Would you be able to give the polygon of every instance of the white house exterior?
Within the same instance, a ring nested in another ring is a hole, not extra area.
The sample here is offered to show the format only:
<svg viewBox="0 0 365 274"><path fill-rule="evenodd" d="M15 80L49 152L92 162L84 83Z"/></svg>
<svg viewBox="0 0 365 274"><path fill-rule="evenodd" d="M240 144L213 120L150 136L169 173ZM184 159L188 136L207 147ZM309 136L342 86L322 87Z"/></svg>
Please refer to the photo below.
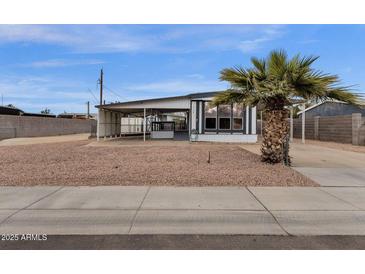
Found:
<svg viewBox="0 0 365 274"><path fill-rule="evenodd" d="M140 117L139 121L143 121L142 132L146 137L156 127L151 124L162 123L161 117L166 117L167 113L173 117L176 112L180 120L182 116L185 116L186 125L185 130L190 141L227 142L239 142L252 143L257 141L256 126L256 107L245 106L236 104L213 106L210 103L212 99L218 92L208 92L204 93L195 93L182 96L142 100L109 104L96 106L98 109L98 124L97 135L98 139L102 138L115 137L121 135L121 121L123 117ZM173 130L176 130L174 125Z"/></svg>

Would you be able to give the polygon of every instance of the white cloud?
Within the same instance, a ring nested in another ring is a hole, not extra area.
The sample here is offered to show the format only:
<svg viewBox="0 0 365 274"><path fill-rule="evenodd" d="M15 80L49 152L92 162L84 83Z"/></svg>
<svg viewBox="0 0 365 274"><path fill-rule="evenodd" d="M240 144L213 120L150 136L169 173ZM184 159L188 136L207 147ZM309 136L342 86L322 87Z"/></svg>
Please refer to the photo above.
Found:
<svg viewBox="0 0 365 274"><path fill-rule="evenodd" d="M273 25L263 29L262 34L259 34L258 38L243 40L238 44L238 47L242 52L247 53L253 52L258 50L262 48L265 44L276 39L280 38L283 34L283 26L277 25Z"/></svg>
<svg viewBox="0 0 365 274"><path fill-rule="evenodd" d="M260 48L262 47L263 43L267 42L269 40L266 38L257 38L259 39L241 41L238 46L238 47L242 52L247 53L255 51Z"/></svg>
<svg viewBox="0 0 365 274"><path fill-rule="evenodd" d="M28 25L0 25L0 43L11 43L18 42L26 44L28 43L53 44L60 45L69 48L72 52L85 53L132 52L150 52L157 51L161 52L182 53L198 51L217 50L232 50L237 49L245 51L251 51L260 48L264 43L279 38L283 32L284 26L280 25L167 25L163 26L147 25Z"/></svg>
<svg viewBox="0 0 365 274"><path fill-rule="evenodd" d="M190 74L186 76L190 78L200 79L204 79L205 77L201 74L199 74L195 73L197 74Z"/></svg>
<svg viewBox="0 0 365 274"><path fill-rule="evenodd" d="M15 76L8 75L0 80L0 90L4 96L4 104L12 104L28 112L38 112L46 107L56 114L64 111L73 112L81 112L85 111L85 104L88 100L93 105L98 103L87 90L90 83L86 83L72 80L52 77L25 76ZM106 87L104 98L109 102L173 96L197 92L203 92L221 90L228 88L226 83L215 80L205 79L201 74L193 74L177 79L170 79L162 81L140 83L138 84L128 84L112 90L120 94L124 98L121 98L112 93Z"/></svg>
<svg viewBox="0 0 365 274"><path fill-rule="evenodd" d="M48 68L67 67L71 66L88 65L95 65L104 64L105 62L101 60L92 60L94 59L88 60L78 60L58 59L51 59L49 60L37 61L29 63L30 64L22 64L21 66L25 67L40 68Z"/></svg>
<svg viewBox="0 0 365 274"><path fill-rule="evenodd" d="M68 47L73 51L86 53L103 52L118 52L135 51L145 47L151 39L147 37L137 36L131 35L124 30L125 27L121 27L117 29L111 26L99 25L0 25L0 43L12 43L16 42L27 43L40 43L62 45Z"/></svg>
<svg viewBox="0 0 365 274"><path fill-rule="evenodd" d="M308 40L304 40L297 42L300 44L312 44L320 42L320 40L316 39L306 39Z"/></svg>
<svg viewBox="0 0 365 274"><path fill-rule="evenodd" d="M352 67L348 67L350 66L346 67L342 70L346 73L351 73L353 71Z"/></svg>
<svg viewBox="0 0 365 274"><path fill-rule="evenodd" d="M61 31L58 27L54 27L42 25L0 25L0 40L2 43L9 42L34 42L57 43L62 43L60 44L69 43L79 43L81 38L69 33Z"/></svg>
<svg viewBox="0 0 365 274"><path fill-rule="evenodd" d="M227 88L227 84L222 82L210 80L205 80L195 79L190 77L189 79L173 79L162 81L143 83L136 85L129 85L121 88L131 95L142 92L149 94L154 93L157 95L163 93L171 95L182 94L197 92L205 92L209 91L222 90Z"/></svg>
<svg viewBox="0 0 365 274"><path fill-rule="evenodd" d="M45 107L50 108L52 112L57 113L65 111L83 111L85 107L84 106L86 101L90 101L94 104L92 96L86 89L87 84L85 83L75 81L45 77L23 76L25 77L9 76L8 75L0 80L0 90L4 97L4 104L12 104L28 112L38 112Z"/></svg>

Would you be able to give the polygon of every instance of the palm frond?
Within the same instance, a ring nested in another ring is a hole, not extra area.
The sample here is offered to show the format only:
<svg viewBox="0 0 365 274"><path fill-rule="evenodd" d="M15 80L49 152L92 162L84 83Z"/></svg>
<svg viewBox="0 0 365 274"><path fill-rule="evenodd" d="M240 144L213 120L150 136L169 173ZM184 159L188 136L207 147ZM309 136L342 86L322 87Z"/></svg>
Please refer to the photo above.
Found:
<svg viewBox="0 0 365 274"><path fill-rule="evenodd" d="M338 100L344 102L354 105L361 105L361 101L358 95L353 93L349 92L348 88L344 87L340 88L336 88L329 90L329 91L326 96L326 99Z"/></svg>
<svg viewBox="0 0 365 274"><path fill-rule="evenodd" d="M233 103L245 103L245 102L249 97L250 96L249 93L245 93L233 90L228 90L221 93L220 93L213 98L212 105L230 104Z"/></svg>
<svg viewBox="0 0 365 274"><path fill-rule="evenodd" d="M319 59L319 56L315 56L311 55L312 56L302 57L299 62L300 66L300 67L305 68L307 68L311 66L315 61Z"/></svg>
<svg viewBox="0 0 365 274"><path fill-rule="evenodd" d="M218 104L236 102L243 102L247 104L264 104L268 109L273 108L278 109L286 105L290 105L294 102L293 98L307 100L321 100L334 99L353 104L359 104L360 100L360 95L351 92L351 87L345 87L340 85L340 80L338 76L326 73L320 70L316 70L312 68L313 63L320 57L316 56L306 56L302 57L298 54L289 59L284 50L273 50L266 59L260 59L255 57L251 58L252 68L235 67L221 70L220 80L229 82L234 90L231 90L216 96L214 102Z"/></svg>
<svg viewBox="0 0 365 274"><path fill-rule="evenodd" d="M235 68L231 68L223 69L220 73L220 80L223 81L228 81L232 86L233 87L239 88L243 88L247 86L249 81L249 72L243 68L241 67L233 67Z"/></svg>
<svg viewBox="0 0 365 274"><path fill-rule="evenodd" d="M278 79L282 79L284 77L287 67L287 55L285 51L283 50L275 50L270 53L268 59L268 71L271 76Z"/></svg>
<svg viewBox="0 0 365 274"><path fill-rule="evenodd" d="M263 74L263 75L266 74L266 63L265 59L261 59L254 57L251 58L251 63L253 64L256 69L258 73Z"/></svg>

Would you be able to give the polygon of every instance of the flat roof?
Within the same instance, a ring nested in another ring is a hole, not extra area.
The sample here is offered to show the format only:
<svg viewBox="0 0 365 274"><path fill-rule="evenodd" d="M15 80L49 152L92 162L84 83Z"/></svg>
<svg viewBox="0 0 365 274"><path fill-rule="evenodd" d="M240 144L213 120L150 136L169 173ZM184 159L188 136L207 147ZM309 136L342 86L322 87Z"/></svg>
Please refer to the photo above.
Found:
<svg viewBox="0 0 365 274"><path fill-rule="evenodd" d="M208 97L213 96L224 91L211 91L213 92L208 92L192 93L185 95L158 98L146 99L130 101L123 102L119 102L107 104L103 104L102 107L122 106L128 104L140 103L141 104L151 102L168 100L181 99L191 99L203 97ZM100 108L100 105L96 105L95 108Z"/></svg>

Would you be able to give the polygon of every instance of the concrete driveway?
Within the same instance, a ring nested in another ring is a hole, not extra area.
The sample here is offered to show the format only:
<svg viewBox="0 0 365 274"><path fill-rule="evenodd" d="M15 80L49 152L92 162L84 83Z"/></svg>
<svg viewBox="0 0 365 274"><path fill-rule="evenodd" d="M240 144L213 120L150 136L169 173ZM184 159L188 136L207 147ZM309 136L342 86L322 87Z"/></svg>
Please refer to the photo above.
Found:
<svg viewBox="0 0 365 274"><path fill-rule="evenodd" d="M365 153L341 150L318 145L296 143L292 143L290 153L293 158L292 163L294 169L315 181L322 186L342 186L365 187ZM255 144L253 145L242 145L241 147L253 153L260 154L260 144Z"/></svg>

